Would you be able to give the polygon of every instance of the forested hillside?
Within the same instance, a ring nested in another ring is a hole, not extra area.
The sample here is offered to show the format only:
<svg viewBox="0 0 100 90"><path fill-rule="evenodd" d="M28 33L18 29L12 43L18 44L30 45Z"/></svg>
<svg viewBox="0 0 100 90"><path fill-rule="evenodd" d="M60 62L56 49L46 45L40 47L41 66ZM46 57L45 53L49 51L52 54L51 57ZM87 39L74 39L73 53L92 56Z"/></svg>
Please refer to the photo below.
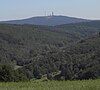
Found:
<svg viewBox="0 0 100 90"><path fill-rule="evenodd" d="M32 24L37 25L43 25L52 26L66 24L76 23L83 22L87 22L92 20L90 20L84 19L72 17L65 16L61 16L52 15L48 16L41 16L28 18L26 19L18 20L4 21L0 22L1 23L14 24L21 24L21 25L25 24L29 24L34 25Z"/></svg>
<svg viewBox="0 0 100 90"><path fill-rule="evenodd" d="M48 27L39 26L23 25L13 25L1 24L0 27L0 42L1 52L3 52L5 53L2 53L1 58L6 58L4 59L6 60L2 59L4 60L1 59L4 63L9 60L9 61L14 58L14 61L18 61L16 59L23 61L24 60L29 61L30 55L30 54L34 52L34 54L38 54L44 51L53 48L51 49L56 48L60 48L70 44L70 42L73 42L79 39L79 37L77 37L77 36L66 33L62 33L57 31L53 31Z"/></svg>
<svg viewBox="0 0 100 90"><path fill-rule="evenodd" d="M96 36L89 38L88 39L79 41L78 43L68 49L69 48L64 48L62 51L63 54L65 55L65 54L69 56L69 58L66 63L61 66L61 73L59 75L55 76L55 79L62 79L62 78L66 80L82 79L92 79L99 78L100 76L100 35L99 35L97 36ZM66 61L66 58L65 59Z"/></svg>
<svg viewBox="0 0 100 90"><path fill-rule="evenodd" d="M55 26L58 30L58 27L60 31L61 30L65 32L73 34L80 37L80 38L84 37L82 38L87 37L97 34L98 31L99 33L100 29L100 21L99 20L97 21L86 22L71 24L67 24Z"/></svg>
<svg viewBox="0 0 100 90"><path fill-rule="evenodd" d="M81 24L83 23L55 26L56 27L48 26L28 25L20 25L0 24L0 73L2 73L0 77L1 82L2 81L12 81L29 80L33 78L35 78L40 79L43 75L47 75L47 78L52 79L60 80L62 79L66 80L81 79L88 79L92 78L92 79L100 77L100 64L99 55L100 33L99 22L95 22L95 26L91 26L91 23L87 24ZM59 73L55 75L50 75L54 72L59 72Z"/></svg>

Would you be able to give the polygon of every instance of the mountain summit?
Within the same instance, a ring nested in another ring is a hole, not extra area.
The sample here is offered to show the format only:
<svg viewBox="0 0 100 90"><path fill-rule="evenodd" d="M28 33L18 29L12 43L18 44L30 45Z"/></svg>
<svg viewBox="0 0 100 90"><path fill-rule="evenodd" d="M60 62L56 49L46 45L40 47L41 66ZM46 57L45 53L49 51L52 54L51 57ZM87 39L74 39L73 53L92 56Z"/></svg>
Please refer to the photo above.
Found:
<svg viewBox="0 0 100 90"><path fill-rule="evenodd" d="M15 24L28 24L41 25L45 25L52 26L64 24L69 24L73 23L86 22L90 20L88 20L79 18L64 16L57 16L53 15L51 16L47 16L33 17L29 18L20 20L14 20L8 21L4 21L1 23Z"/></svg>

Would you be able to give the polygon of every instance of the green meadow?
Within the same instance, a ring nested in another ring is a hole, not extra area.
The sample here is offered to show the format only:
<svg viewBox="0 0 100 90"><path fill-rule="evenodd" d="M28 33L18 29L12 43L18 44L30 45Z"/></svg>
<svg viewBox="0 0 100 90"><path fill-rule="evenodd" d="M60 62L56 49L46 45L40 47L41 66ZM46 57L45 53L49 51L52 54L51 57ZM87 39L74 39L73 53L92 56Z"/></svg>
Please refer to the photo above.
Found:
<svg viewBox="0 0 100 90"><path fill-rule="evenodd" d="M35 80L37 81L22 82L17 82L19 83L15 82L10 82L4 83L0 83L0 90L100 90L100 80L90 80L76 81L55 81L41 80Z"/></svg>

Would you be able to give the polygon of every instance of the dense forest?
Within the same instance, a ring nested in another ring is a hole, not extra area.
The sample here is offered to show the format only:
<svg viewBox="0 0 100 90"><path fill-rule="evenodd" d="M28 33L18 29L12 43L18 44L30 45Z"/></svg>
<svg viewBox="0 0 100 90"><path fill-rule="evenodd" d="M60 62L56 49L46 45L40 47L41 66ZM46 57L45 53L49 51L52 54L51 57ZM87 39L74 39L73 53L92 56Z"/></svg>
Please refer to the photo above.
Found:
<svg viewBox="0 0 100 90"><path fill-rule="evenodd" d="M44 76L47 76L48 79L53 80L72 80L79 79L77 80L87 79L91 79L100 78L100 55L99 57L100 51L100 21L91 21L91 22L72 24L63 25L55 26L49 26L29 25L18 25L12 24L14 25L8 24L0 24L0 81L24 81L34 79L40 79Z"/></svg>

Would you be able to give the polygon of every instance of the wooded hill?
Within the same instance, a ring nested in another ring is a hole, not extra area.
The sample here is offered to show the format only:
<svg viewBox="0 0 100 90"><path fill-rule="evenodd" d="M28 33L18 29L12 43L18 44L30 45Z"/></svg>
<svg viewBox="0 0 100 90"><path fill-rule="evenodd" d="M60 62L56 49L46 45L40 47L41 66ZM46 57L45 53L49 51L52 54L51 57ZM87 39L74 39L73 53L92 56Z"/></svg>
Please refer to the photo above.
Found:
<svg viewBox="0 0 100 90"><path fill-rule="evenodd" d="M49 26L28 25L20 25L0 24L0 65L1 63L0 69L0 73L2 73L0 76L0 80L3 81L12 81L29 80L33 78L37 78L38 79L42 77L42 75L48 74L46 76L50 76L51 73L61 71L61 72L62 73L50 78L59 80L63 78L63 79L67 80L78 79L87 79L92 78L92 79L100 77L100 68L99 51L100 45L99 47L100 41L100 26L100 21L94 21L90 22L73 24L70 24L51 27ZM12 71L9 71L8 67L11 68ZM6 78L9 77L12 76L12 78ZM9 72L13 72L12 74ZM16 75L14 74L17 73Z"/></svg>

